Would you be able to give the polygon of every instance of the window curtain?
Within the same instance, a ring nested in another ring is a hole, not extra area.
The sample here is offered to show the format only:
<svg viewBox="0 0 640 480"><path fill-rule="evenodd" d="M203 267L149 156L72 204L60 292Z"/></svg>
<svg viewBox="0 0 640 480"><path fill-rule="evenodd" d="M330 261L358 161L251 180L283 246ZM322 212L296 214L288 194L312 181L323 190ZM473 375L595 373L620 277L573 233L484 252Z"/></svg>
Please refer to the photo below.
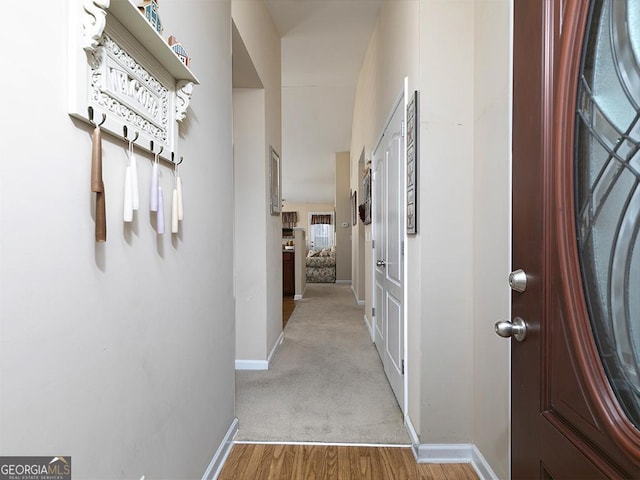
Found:
<svg viewBox="0 0 640 480"><path fill-rule="evenodd" d="M282 215L282 219L283 227L286 228L294 228L298 220L297 217L297 212L283 212Z"/></svg>
<svg viewBox="0 0 640 480"><path fill-rule="evenodd" d="M332 223L332 215L319 215L313 214L315 215L311 215L311 224L313 225L320 224L324 224L331 225Z"/></svg>

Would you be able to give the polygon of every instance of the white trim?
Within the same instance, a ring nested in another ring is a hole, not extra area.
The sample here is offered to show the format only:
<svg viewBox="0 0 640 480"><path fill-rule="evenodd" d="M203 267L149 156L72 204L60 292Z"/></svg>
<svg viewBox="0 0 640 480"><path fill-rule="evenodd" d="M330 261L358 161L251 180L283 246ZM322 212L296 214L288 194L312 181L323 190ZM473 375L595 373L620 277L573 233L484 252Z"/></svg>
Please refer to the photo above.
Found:
<svg viewBox="0 0 640 480"><path fill-rule="evenodd" d="M306 284L305 287L302 292L302 294L298 295L299 294L294 295L294 301L301 300L304 296L305 291L306 293ZM301 228L299 227L294 227L297 228Z"/></svg>
<svg viewBox="0 0 640 480"><path fill-rule="evenodd" d="M366 314L364 315L363 316L364 322L366 326L372 341L374 341L374 334L373 325L369 323L368 319Z"/></svg>
<svg viewBox="0 0 640 480"><path fill-rule="evenodd" d="M371 255L371 305L376 307L376 264L377 256L374 242L379 241L376 229L376 212L378 183L376 181L376 173L377 169L376 154L382 143L386 130L390 125L398 108L402 108L402 123L406 126L406 115L408 100L408 77L404 77L400 94L396 98L373 150L371 161L371 196L372 202L371 219L371 238L372 242ZM403 268L402 277L402 303L403 353L404 371L402 375L402 405L398 405L405 416L408 411L409 387L409 377L408 373L410 368L409 362L408 333L408 303L407 299L408 269L408 260L406 250L407 244L406 223L398 240L404 243L405 248L402 261ZM402 142L403 147L401 155L402 173L401 187L404 199L398 207L401 215L405 219L406 197L406 134ZM378 319L372 316L372 339L375 344L375 335Z"/></svg>
<svg viewBox="0 0 640 480"><path fill-rule="evenodd" d="M282 331L279 336L275 343L275 344L270 353L267 359L267 369L272 359L275 355L284 340L284 331Z"/></svg>
<svg viewBox="0 0 640 480"><path fill-rule="evenodd" d="M404 418L405 422L405 427L411 441L411 447L417 463L418 461L418 451L420 443L419 438L411 421L409 416L406 414Z"/></svg>
<svg viewBox="0 0 640 480"><path fill-rule="evenodd" d="M235 370L268 370L269 363L265 360L241 360L235 359Z"/></svg>
<svg viewBox="0 0 640 480"><path fill-rule="evenodd" d="M229 428L206 470L201 480L213 480L217 479L222 469L233 446L233 440L238 431L238 419L234 418Z"/></svg>
<svg viewBox="0 0 640 480"><path fill-rule="evenodd" d="M417 463L438 463L442 464L451 463L470 463L480 480L499 480L484 457L479 450L474 444L419 444L417 450L417 455L416 459Z"/></svg>
<svg viewBox="0 0 640 480"><path fill-rule="evenodd" d="M514 61L513 57L514 47L514 6L512 1L509 5L509 68L508 96L509 100L508 109L508 140L509 145L508 152L509 177L508 196L508 240L507 245L508 271L514 271L512 262L513 254L513 177L513 109L514 102L513 79L513 71ZM507 368L508 402L508 411L507 446L508 471L511 472L512 466L512 387L513 363L509 361ZM508 357L511 361L512 346L511 342L507 342ZM508 318L513 318L511 301L509 304L509 308Z"/></svg>
<svg viewBox="0 0 640 480"><path fill-rule="evenodd" d="M402 410L406 417L408 413L409 389L409 375L411 367L408 354L409 347L408 336L409 332L408 319L409 314L408 309L408 257L407 253L408 247L408 238L406 225L407 185L406 187L407 175L406 171L407 167L407 109L409 102L409 81L408 77L404 77L404 83L403 87L404 91L403 115L404 131L402 158L402 168L401 168L403 179L400 181L403 192L402 196L403 200L399 206L404 225L401 236L402 240L402 261L403 269L402 300L403 348L404 352L403 359L403 402L404 404ZM419 132L414 132L416 139L415 145L419 148ZM419 158L416 151L416 159ZM417 117L418 113L416 110L415 114Z"/></svg>
<svg viewBox="0 0 640 480"><path fill-rule="evenodd" d="M492 469L476 445L473 445L472 455L472 459L471 463L475 470L481 480L499 480L498 477Z"/></svg>
<svg viewBox="0 0 640 480"><path fill-rule="evenodd" d="M354 295L355 300L358 306L363 306L365 305L365 300L361 300L359 299L354 287L352 283L351 288L352 292Z"/></svg>
<svg viewBox="0 0 640 480"><path fill-rule="evenodd" d="M270 362L278 350L284 339L284 332L281 332L278 338L267 359L268 360L235 360L235 370L268 370Z"/></svg>
<svg viewBox="0 0 640 480"><path fill-rule="evenodd" d="M420 444L418 447L418 455L417 459L418 463L471 463L474 444Z"/></svg>
<svg viewBox="0 0 640 480"><path fill-rule="evenodd" d="M411 441L411 447L417 463L470 463L481 480L499 480L482 454L475 444L425 444L421 445L417 434L409 416L405 414L405 427Z"/></svg>
<svg viewBox="0 0 640 480"><path fill-rule="evenodd" d="M306 445L329 446L341 446L370 447L400 448L406 448L410 446L407 444L390 444L368 443L331 442L298 441L251 441L239 440L234 442L234 444L244 444L251 445L255 444L259 445L263 444L274 445Z"/></svg>

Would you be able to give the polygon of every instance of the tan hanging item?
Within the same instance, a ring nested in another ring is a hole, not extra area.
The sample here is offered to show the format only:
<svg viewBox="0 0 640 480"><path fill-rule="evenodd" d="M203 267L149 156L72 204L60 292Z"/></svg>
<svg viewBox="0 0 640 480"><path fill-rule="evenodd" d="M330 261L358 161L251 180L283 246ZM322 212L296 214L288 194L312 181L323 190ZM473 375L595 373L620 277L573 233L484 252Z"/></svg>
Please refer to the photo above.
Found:
<svg viewBox="0 0 640 480"><path fill-rule="evenodd" d="M98 123L93 123L93 109L90 107L89 111L90 115L90 119L95 126L92 136L91 182L91 191L96 193L95 212L95 242L106 242L106 204L104 184L102 176L102 138L100 126L105 120L104 114L102 122Z"/></svg>

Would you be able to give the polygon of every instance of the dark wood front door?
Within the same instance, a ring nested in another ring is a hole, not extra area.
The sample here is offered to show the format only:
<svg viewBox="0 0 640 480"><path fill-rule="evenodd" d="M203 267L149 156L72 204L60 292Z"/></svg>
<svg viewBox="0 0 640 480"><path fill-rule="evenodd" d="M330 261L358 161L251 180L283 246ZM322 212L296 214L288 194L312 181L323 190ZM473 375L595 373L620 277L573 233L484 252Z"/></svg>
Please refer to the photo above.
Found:
<svg viewBox="0 0 640 480"><path fill-rule="evenodd" d="M636 100L640 97L639 39L640 31L638 0L514 0L513 207L513 267L527 272L526 291L512 293L512 316L526 320L527 336L521 343L512 338L512 477L553 479L640 478L640 453L638 368L640 357L640 280L639 242L640 216L634 206L640 182L640 123ZM625 27L632 42L622 46ZM624 103L610 108L603 105L612 100ZM602 59L612 57L610 66ZM618 115L619 107L627 113Z"/></svg>

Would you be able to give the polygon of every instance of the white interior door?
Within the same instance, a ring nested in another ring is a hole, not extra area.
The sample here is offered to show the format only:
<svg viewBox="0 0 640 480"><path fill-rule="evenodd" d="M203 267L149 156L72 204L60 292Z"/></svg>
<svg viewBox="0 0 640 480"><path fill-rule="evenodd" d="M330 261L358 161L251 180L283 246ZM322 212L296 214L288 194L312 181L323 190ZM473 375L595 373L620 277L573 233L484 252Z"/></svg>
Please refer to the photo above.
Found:
<svg viewBox="0 0 640 480"><path fill-rule="evenodd" d="M405 144L403 124L404 118L404 97L397 103L391 118L373 155L373 173L374 269L375 273L374 286L375 309L374 324L374 341L384 365L384 369L401 409L404 409L404 347L403 286L404 273L403 250L404 228L404 160Z"/></svg>

